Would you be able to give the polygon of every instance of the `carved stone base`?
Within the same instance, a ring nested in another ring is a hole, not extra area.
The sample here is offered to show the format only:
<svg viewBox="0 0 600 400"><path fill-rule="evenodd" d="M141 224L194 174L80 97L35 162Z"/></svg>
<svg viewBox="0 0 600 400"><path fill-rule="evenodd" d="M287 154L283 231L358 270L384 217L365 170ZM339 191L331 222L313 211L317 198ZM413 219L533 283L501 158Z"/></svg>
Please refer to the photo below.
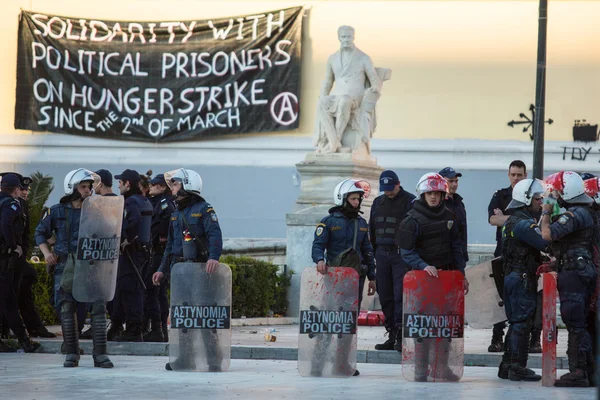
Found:
<svg viewBox="0 0 600 400"><path fill-rule="evenodd" d="M289 306L288 311L288 316L297 317L299 309L300 277L303 269L314 265L311 254L312 244L316 227L322 218L328 215L328 210L334 206L333 199L333 192L338 183L345 179L367 180L371 186L371 192L369 197L363 200L361 208L362 216L368 221L372 202L379 192L379 176L384 169L377 164L376 159L370 156L366 157L362 154L350 153L340 153L328 154L308 153L304 161L295 165L301 177L301 190L292 213L286 215L287 251L286 258L287 266L296 272L292 278L292 284L288 293ZM362 309L372 309L373 305L372 297L368 298L364 296Z"/></svg>

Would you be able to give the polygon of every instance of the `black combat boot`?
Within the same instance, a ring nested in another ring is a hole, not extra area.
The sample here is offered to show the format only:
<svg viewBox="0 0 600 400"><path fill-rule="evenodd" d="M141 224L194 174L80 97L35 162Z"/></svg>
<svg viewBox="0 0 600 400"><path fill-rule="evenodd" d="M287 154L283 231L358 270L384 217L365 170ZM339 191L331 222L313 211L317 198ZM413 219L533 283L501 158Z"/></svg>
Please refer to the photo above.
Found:
<svg viewBox="0 0 600 400"><path fill-rule="evenodd" d="M388 335L388 339L383 343L375 345L375 349L378 350L394 350L395 340L396 342L396 337L397 329L393 328L389 330L385 333Z"/></svg>
<svg viewBox="0 0 600 400"><path fill-rule="evenodd" d="M163 333L161 322L160 320L152 320L151 325L151 331L147 332L143 337L143 341L146 342L164 342L164 338Z"/></svg>
<svg viewBox="0 0 600 400"><path fill-rule="evenodd" d="M93 345L93 353L94 367L107 368L113 368L114 366L107 354L106 308L104 303L95 303L92 308L91 319L91 325Z"/></svg>
<svg viewBox="0 0 600 400"><path fill-rule="evenodd" d="M116 338L120 336L123 332L124 331L123 326L123 321L117 318L111 318L111 323L107 333L107 340L110 341L116 341Z"/></svg>
<svg viewBox="0 0 600 400"><path fill-rule="evenodd" d="M119 336L115 340L119 342L143 342L143 338L141 330L141 322L126 322L126 330Z"/></svg>
<svg viewBox="0 0 600 400"><path fill-rule="evenodd" d="M541 339L541 335L542 331L538 329L534 328L533 328L531 332L531 338L529 348L529 353L533 354L542 353Z"/></svg>
<svg viewBox="0 0 600 400"><path fill-rule="evenodd" d="M61 307L61 322L66 359L63 365L65 367L77 367L80 359L80 358L77 323L77 318L75 304L74 302L64 301Z"/></svg>
<svg viewBox="0 0 600 400"><path fill-rule="evenodd" d="M569 331L567 353L569 365L569 370L570 372L560 377L554 384L555 387L588 387L589 383L587 371L586 354L578 352L578 341L576 335Z"/></svg>
<svg viewBox="0 0 600 400"><path fill-rule="evenodd" d="M403 344L402 342L403 338L403 331L402 327L398 327L396 332L394 346L394 350L395 350L401 353L402 352Z"/></svg>
<svg viewBox="0 0 600 400"><path fill-rule="evenodd" d="M17 339L20 345L23 349L25 353L32 353L38 350L41 346L41 344L37 342L30 340L30 338L25 334Z"/></svg>
<svg viewBox="0 0 600 400"><path fill-rule="evenodd" d="M488 352L502 352L503 350L503 332L501 331L498 333L494 333L492 339L491 338L491 343L488 348Z"/></svg>
<svg viewBox="0 0 600 400"><path fill-rule="evenodd" d="M534 371L526 367L528 359L530 337L528 328L518 336L518 340L517 349L511 349L510 365L508 378L512 381L537 381L541 380L541 376L536 374ZM511 335L515 335L514 331Z"/></svg>
<svg viewBox="0 0 600 400"><path fill-rule="evenodd" d="M56 334L53 333L47 330L48 329L44 326L42 325L33 329L29 330L30 337L53 338L56 338Z"/></svg>
<svg viewBox="0 0 600 400"><path fill-rule="evenodd" d="M592 387L597 387L598 383L598 372L596 369L596 361L592 352L590 352L589 354L588 352L586 359L587 367L587 371L589 386Z"/></svg>

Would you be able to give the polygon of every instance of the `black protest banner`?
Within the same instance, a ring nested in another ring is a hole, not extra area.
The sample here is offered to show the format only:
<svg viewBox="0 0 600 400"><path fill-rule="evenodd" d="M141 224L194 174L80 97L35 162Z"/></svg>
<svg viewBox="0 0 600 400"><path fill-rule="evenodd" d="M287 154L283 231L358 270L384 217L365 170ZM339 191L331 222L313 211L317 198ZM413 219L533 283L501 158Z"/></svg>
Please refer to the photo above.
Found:
<svg viewBox="0 0 600 400"><path fill-rule="evenodd" d="M64 17L24 11L20 15L15 116L15 129L66 133L111 139L154 141L171 141L197 139L211 135L290 130L298 127L299 119L302 6L258 14L210 20L135 22Z"/></svg>
<svg viewBox="0 0 600 400"><path fill-rule="evenodd" d="M412 314L404 314L403 335L406 338L462 338L464 334L464 325L463 316L458 314L436 315Z"/></svg>
<svg viewBox="0 0 600 400"><path fill-rule="evenodd" d="M230 306L200 306L178 305L171 305L171 329L230 329Z"/></svg>

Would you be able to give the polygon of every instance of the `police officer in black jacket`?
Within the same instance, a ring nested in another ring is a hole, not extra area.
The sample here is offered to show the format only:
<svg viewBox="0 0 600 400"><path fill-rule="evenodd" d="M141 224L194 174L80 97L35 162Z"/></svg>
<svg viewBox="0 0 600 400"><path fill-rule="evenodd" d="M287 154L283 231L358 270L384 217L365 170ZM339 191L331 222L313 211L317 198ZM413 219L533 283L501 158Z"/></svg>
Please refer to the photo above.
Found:
<svg viewBox="0 0 600 400"><path fill-rule="evenodd" d="M457 193L459 177L463 177L461 173L457 172L451 167L446 167L439 172L440 175L445 178L448 183L448 192L444 201L446 207L455 215L455 219L458 224L459 232L462 239L463 249L464 249L463 256L466 262L468 262L468 244L467 221L467 217L466 208L462 197Z"/></svg>
<svg viewBox="0 0 600 400"><path fill-rule="evenodd" d="M39 343L34 342L29 339L18 309L17 292L15 284L15 272L18 267L18 259L23 256L22 240L25 227L25 218L18 199L20 192L21 179L15 174L5 174L0 184L0 316L6 316L8 325L17 337L19 343L25 352L34 352L40 347Z"/></svg>
<svg viewBox="0 0 600 400"><path fill-rule="evenodd" d="M145 317L151 324L151 330L144 337L144 342L168 342L168 337L167 322L169 311L169 305L167 295L167 289L168 285L164 283L158 286L153 285L152 278L153 274L157 272L163 257L169 232L169 225L172 214L175 208L171 192L166 182L163 174L157 174L149 183L149 199L153 206L153 212L151 228L152 244L152 262L146 274L146 290L144 300L144 305Z"/></svg>
<svg viewBox="0 0 600 400"><path fill-rule="evenodd" d="M415 198L413 194L406 192L400 185L400 181L396 173L390 170L384 170L380 176L380 189L384 194L376 198L372 204L369 223L370 239L375 252L376 266L376 284L379 298L385 318L385 326L389 335L388 340L381 344L374 345L376 350L402 350L402 311L403 281L407 266L401 257L399 247L394 243L397 229L408 211L412 208L412 203Z"/></svg>
<svg viewBox="0 0 600 400"><path fill-rule="evenodd" d="M143 300L144 294L143 283L144 269L150 260L151 236L152 206L149 201L142 193L140 187L140 174L134 170L127 169L121 174L114 177L119 180L119 190L125 198L125 206L122 230L122 237L121 254L119 258L117 285L113 308L113 315L111 315L111 325L119 326L125 318L126 324L126 330L114 340L118 341L129 341L142 342L143 338L141 329L143 313Z"/></svg>
<svg viewBox="0 0 600 400"><path fill-rule="evenodd" d="M495 257L499 257L502 253L502 227L514 210L515 209L506 209L512 200L512 195L513 187L520 181L527 178L526 165L520 160L513 160L509 166L508 175L510 182L510 186L499 190L495 192L488 206L488 220L491 226L497 226L496 237L496 248L494 254ZM503 338L504 334L505 322L501 322L494 325L493 330L493 335L490 346L488 348L488 352L502 352L504 349Z"/></svg>

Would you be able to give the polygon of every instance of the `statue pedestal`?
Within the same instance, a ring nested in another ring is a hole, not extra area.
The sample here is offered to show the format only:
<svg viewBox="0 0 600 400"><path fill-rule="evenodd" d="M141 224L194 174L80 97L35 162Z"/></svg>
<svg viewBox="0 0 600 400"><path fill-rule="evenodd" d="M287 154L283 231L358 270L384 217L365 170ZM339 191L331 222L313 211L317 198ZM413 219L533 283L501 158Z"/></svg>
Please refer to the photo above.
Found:
<svg viewBox="0 0 600 400"><path fill-rule="evenodd" d="M347 153L321 154L317 153L308 153L304 161L295 165L301 177L301 191L292 212L286 215L287 250L286 257L287 266L295 272L288 293L289 305L287 315L291 317L298 317L301 274L303 269L315 265L312 259L311 253L316 225L328 214L328 210L334 206L333 199L333 192L338 183L346 179L365 180L371 184L371 192L368 198L363 200L361 208L363 218L368 221L372 202L379 192L379 176L384 169L377 164L376 159L367 154ZM364 295L362 305L362 309L373 309L373 298Z"/></svg>

